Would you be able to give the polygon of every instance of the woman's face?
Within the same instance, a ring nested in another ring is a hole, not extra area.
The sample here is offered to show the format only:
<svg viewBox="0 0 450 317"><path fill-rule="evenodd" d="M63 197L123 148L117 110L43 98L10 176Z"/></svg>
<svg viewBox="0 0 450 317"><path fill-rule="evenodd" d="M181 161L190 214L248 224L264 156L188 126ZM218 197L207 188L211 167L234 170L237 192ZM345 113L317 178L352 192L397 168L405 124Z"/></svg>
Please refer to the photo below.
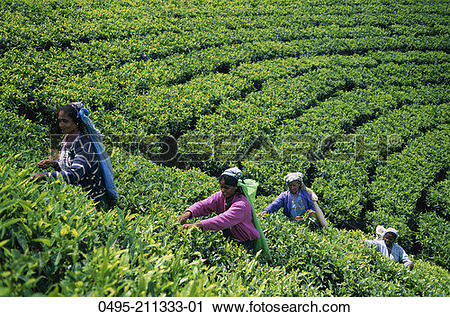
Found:
<svg viewBox="0 0 450 317"><path fill-rule="evenodd" d="M297 181L293 181L289 183L288 184L289 189L292 194L297 195L299 192L299 188L300 186L298 182Z"/></svg>
<svg viewBox="0 0 450 317"><path fill-rule="evenodd" d="M227 198L232 197L235 193L237 189L237 186L233 186L225 184L225 180L223 179L220 180L220 185L221 191L224 197Z"/></svg>
<svg viewBox="0 0 450 317"><path fill-rule="evenodd" d="M78 128L76 124L71 117L68 116L65 111L60 111L58 114L58 124L63 134L77 134L78 132Z"/></svg>
<svg viewBox="0 0 450 317"><path fill-rule="evenodd" d="M393 233L389 232L385 234L383 239L385 242L385 243L388 247L392 247L392 246L394 243L396 239L396 235Z"/></svg>

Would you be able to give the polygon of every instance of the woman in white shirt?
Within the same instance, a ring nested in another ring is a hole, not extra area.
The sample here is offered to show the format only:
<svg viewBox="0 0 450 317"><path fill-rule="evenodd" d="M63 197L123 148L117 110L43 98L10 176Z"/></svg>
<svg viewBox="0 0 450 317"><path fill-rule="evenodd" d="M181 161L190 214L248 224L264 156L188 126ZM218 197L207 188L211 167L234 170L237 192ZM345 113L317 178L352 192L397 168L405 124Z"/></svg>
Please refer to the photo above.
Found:
<svg viewBox="0 0 450 317"><path fill-rule="evenodd" d="M364 240L365 244L375 247L376 250L381 253L387 258L392 260L395 262L401 263L410 269L414 268L413 267L413 262L409 258L407 254L402 247L395 242L398 237L398 231L392 228L385 229L380 226L377 229L377 233L379 233L382 239L372 240Z"/></svg>

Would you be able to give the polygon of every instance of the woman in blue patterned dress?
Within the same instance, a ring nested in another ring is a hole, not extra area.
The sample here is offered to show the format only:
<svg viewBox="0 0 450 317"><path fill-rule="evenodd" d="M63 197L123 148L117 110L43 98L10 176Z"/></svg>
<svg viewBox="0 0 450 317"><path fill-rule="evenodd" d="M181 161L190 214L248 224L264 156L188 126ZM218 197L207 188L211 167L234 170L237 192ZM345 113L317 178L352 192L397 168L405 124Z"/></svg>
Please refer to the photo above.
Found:
<svg viewBox="0 0 450 317"><path fill-rule="evenodd" d="M112 208L117 202L117 194L114 183L112 179L112 171L110 164L99 135L94 135L99 132L94 128L92 122L86 117L89 113L80 102L70 102L57 111L58 126L64 135L61 145L59 160L52 160L46 159L39 162L38 164L40 168L53 168L52 172L38 173L32 176L32 180L55 179L60 177L69 184L80 185L88 194L95 201L104 207ZM110 173L105 174L105 170Z"/></svg>
<svg viewBox="0 0 450 317"><path fill-rule="evenodd" d="M258 214L261 216L275 212L283 207L283 212L288 218L299 221L304 221L311 219L317 226L327 228L326 222L322 212L318 206L317 203L318 198L313 191L305 186L303 182L303 175L302 172L290 173L284 177L284 180L290 189L282 193L270 204L261 212Z"/></svg>

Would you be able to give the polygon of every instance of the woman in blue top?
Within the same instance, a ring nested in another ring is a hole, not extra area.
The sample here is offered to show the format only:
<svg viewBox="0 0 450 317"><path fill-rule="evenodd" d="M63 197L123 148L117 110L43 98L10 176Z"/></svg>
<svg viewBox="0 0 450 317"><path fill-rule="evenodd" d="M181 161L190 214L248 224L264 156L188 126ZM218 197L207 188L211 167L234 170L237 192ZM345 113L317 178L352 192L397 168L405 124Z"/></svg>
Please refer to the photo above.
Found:
<svg viewBox="0 0 450 317"><path fill-rule="evenodd" d="M113 207L117 201L117 193L112 178L112 169L110 174L105 174L105 169L103 165L108 158L104 152L103 145L89 131L89 125L93 127L92 123L87 117L88 112L80 102L71 102L60 108L57 112L58 125L64 135L61 145L60 151L59 160L52 160L46 159L39 162L38 164L40 168L52 168L55 170L45 173L38 173L30 177L34 180L53 179L60 177L69 184L80 185L87 194L93 199L105 207ZM108 177L113 186L108 188L105 183L105 177Z"/></svg>
<svg viewBox="0 0 450 317"><path fill-rule="evenodd" d="M283 212L288 218L303 221L309 218L314 219L315 224L322 227L327 227L322 213L318 207L317 202L318 199L314 192L305 186L303 182L303 175L300 171L296 173L290 173L284 177L284 181L288 184L289 190L282 193L258 215L262 216L267 213L273 213L277 211L283 206Z"/></svg>

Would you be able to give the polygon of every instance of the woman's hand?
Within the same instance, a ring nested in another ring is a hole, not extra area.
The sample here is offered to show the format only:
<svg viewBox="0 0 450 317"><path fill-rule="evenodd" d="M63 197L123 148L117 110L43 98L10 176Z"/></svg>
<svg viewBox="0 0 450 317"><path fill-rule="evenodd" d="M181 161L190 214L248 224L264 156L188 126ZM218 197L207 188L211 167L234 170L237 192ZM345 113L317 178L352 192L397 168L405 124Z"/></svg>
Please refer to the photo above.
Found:
<svg viewBox="0 0 450 317"><path fill-rule="evenodd" d="M264 210L262 211L257 215L261 217L265 215L266 213L267 215L267 210Z"/></svg>
<svg viewBox="0 0 450 317"><path fill-rule="evenodd" d="M46 168L53 167L56 161L47 159L45 159L38 162L38 166L41 168L45 169Z"/></svg>
<svg viewBox="0 0 450 317"><path fill-rule="evenodd" d="M31 176L31 181L38 181L42 180L46 178L46 175L42 173L38 173Z"/></svg>
<svg viewBox="0 0 450 317"><path fill-rule="evenodd" d="M187 211L183 214L182 215L178 215L177 218L180 223L180 224L184 225L186 222L188 218L189 220L190 216L191 218L192 212L188 210L189 211Z"/></svg>
<svg viewBox="0 0 450 317"><path fill-rule="evenodd" d="M182 228L185 229L187 229L191 227L196 227L200 229L204 228L203 227L203 225L199 222L191 224L183 224Z"/></svg>
<svg viewBox="0 0 450 317"><path fill-rule="evenodd" d="M310 210L306 212L306 215L302 216L297 216L296 215L295 220L299 221L303 221L308 219L309 218L313 220L317 219L316 218L315 213L313 210Z"/></svg>

